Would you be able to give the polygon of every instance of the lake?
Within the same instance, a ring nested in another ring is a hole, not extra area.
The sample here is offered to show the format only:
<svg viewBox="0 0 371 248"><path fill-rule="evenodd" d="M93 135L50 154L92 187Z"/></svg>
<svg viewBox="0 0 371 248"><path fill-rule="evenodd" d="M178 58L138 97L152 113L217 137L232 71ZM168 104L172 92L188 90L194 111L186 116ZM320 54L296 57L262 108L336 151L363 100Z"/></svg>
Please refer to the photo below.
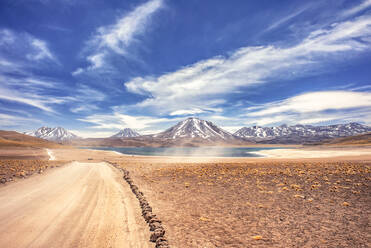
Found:
<svg viewBox="0 0 371 248"><path fill-rule="evenodd" d="M171 156L212 157L264 157L258 152L264 150L279 149L288 149L281 147L119 147L121 148L113 147L83 147L89 149L104 150L113 151L128 155L134 155L157 156Z"/></svg>

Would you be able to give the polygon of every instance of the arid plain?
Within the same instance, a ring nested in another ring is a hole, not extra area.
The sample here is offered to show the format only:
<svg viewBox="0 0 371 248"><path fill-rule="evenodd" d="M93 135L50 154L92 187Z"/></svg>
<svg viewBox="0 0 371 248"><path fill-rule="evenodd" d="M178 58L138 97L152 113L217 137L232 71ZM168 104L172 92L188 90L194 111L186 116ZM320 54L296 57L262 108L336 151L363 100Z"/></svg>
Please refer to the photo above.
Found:
<svg viewBox="0 0 371 248"><path fill-rule="evenodd" d="M115 152L69 148L58 148L38 149L39 157L16 160L12 159L2 160L2 176L9 175L9 170L13 173L15 181L22 182L25 175L42 173L49 168L66 164L68 160L94 164L106 162L129 172L134 182L144 194L166 231L165 235L171 247L367 247L369 243L371 204L370 190L371 148L367 146L359 147L331 147L288 149L278 155L264 158L158 157L124 155ZM139 203L131 201L139 227L146 224L140 217ZM52 154L54 161L44 159ZM143 233L143 228L136 229ZM2 156L6 153L3 149Z"/></svg>

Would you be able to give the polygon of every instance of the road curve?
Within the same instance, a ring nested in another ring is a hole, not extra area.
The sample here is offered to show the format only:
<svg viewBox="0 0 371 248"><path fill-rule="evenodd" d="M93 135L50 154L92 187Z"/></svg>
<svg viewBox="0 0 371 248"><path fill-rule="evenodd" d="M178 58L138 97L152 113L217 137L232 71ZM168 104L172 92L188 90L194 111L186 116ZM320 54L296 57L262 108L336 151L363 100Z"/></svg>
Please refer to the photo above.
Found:
<svg viewBox="0 0 371 248"><path fill-rule="evenodd" d="M39 175L7 185L0 188L0 247L14 248L31 247L121 247L151 247L148 241L149 233L141 216L137 201L127 185L123 181L117 170L105 163L82 163L74 162L59 168L50 170L44 175Z"/></svg>

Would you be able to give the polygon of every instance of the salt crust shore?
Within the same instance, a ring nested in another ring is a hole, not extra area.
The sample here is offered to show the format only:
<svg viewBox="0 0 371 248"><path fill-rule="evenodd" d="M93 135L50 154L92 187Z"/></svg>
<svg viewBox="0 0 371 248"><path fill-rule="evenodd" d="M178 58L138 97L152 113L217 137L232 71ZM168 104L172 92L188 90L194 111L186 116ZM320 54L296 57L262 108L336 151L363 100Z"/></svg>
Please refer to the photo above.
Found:
<svg viewBox="0 0 371 248"><path fill-rule="evenodd" d="M296 149L275 149L271 150L263 150L255 153L266 157L273 158L325 158L330 157L351 156L364 156L371 155L371 149L363 149L341 150L316 150Z"/></svg>

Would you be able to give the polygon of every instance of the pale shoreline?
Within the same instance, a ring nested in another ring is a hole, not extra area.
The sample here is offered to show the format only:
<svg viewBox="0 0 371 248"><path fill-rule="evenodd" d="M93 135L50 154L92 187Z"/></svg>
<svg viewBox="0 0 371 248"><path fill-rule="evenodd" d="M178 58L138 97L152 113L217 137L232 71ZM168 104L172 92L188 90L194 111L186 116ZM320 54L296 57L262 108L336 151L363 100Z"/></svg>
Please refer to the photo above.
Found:
<svg viewBox="0 0 371 248"><path fill-rule="evenodd" d="M142 155L121 153L116 151L103 150L99 150L87 149L89 150L98 151L102 151L111 152L117 155L123 156L134 157L147 157L166 158L170 157L179 158L208 158L231 159L247 159L251 158L258 159L268 159L272 158L274 159L278 158L289 159L297 159L304 158L302 159L311 158L327 158L349 156L371 156L371 148L359 148L335 149L320 149L322 150L312 149L295 148L287 149L278 148L276 149L265 150L261 150L254 152L248 152L254 154L261 156L259 157L248 157L250 156L242 157L213 156L179 156L157 155Z"/></svg>
<svg viewBox="0 0 371 248"><path fill-rule="evenodd" d="M256 153L259 154L264 155L268 158L328 158L332 157L351 156L371 156L371 148L369 149L365 149L343 150L336 150L334 149L330 150L324 149L326 150L292 149L282 149L262 150Z"/></svg>

